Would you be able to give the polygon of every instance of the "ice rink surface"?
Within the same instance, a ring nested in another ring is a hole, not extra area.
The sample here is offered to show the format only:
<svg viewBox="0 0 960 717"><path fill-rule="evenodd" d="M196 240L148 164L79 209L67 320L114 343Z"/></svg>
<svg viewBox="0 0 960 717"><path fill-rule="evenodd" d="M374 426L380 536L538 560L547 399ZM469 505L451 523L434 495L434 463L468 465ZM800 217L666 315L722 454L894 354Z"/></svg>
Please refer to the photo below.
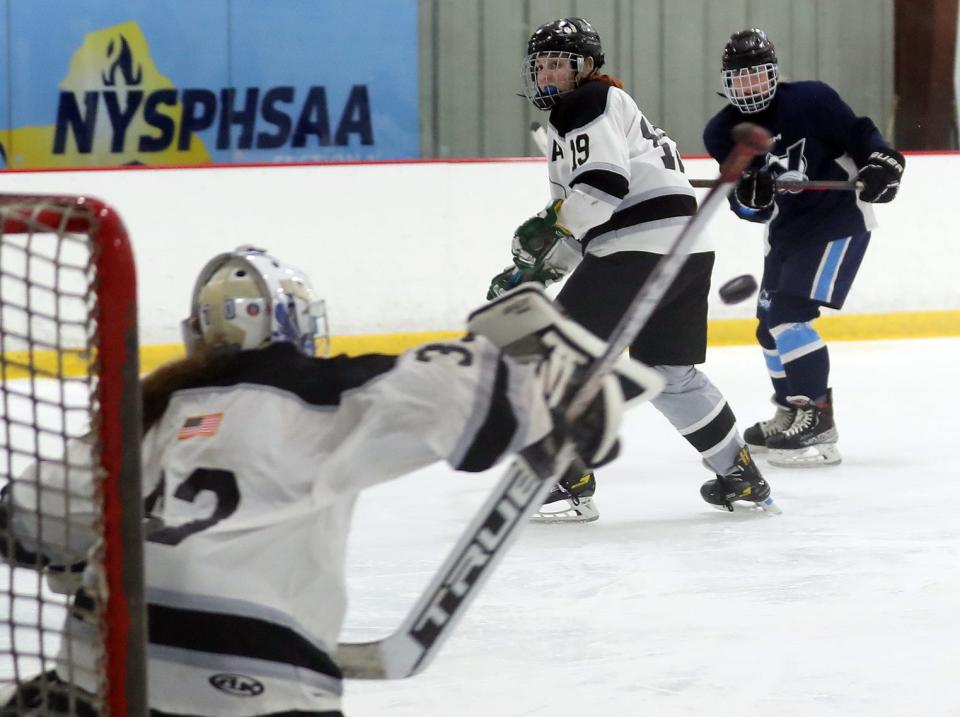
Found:
<svg viewBox="0 0 960 717"><path fill-rule="evenodd" d="M957 424L959 339L831 344L832 382L843 464L821 469L777 469L759 461L784 515L721 513L701 502L698 490L708 475L694 452L649 404L628 414L621 458L598 472L600 520L589 525L529 525L427 672L403 682L346 682L345 710L348 717L580 717L736 715L740 717L960 715L960 431ZM436 467L369 491L360 500L351 544L349 575L351 601L346 640L373 639L395 628L499 473L471 476ZM759 348L712 348L704 369L728 397L742 427L772 415L769 386Z"/></svg>

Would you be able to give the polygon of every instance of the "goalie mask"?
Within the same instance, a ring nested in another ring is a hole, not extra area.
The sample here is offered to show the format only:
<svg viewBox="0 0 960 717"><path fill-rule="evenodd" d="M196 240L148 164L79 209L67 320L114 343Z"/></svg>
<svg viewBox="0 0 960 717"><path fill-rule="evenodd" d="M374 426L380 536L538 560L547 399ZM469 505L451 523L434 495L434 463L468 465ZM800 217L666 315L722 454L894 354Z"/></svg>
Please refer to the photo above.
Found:
<svg viewBox="0 0 960 717"><path fill-rule="evenodd" d="M747 29L734 34L724 48L722 60L722 83L725 96L737 109L746 114L758 113L771 103L775 93L779 77L777 59L774 46L763 31L756 29Z"/></svg>
<svg viewBox="0 0 960 717"><path fill-rule="evenodd" d="M317 338L322 342L322 356L327 354L329 343L324 302L317 297L308 278L303 272L272 257L263 250L250 246L242 246L230 253L220 254L209 261L198 276L192 295L190 315L182 324L184 342L189 354L201 348L236 350L259 349L274 343L290 343L307 356L316 356Z"/></svg>

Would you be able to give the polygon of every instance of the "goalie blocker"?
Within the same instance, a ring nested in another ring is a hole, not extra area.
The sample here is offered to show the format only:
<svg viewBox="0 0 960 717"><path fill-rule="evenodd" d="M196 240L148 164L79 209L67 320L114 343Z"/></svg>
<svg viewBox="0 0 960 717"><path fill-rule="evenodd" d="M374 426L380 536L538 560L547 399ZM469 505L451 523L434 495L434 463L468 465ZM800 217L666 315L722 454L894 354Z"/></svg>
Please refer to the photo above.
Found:
<svg viewBox="0 0 960 717"><path fill-rule="evenodd" d="M589 365L604 353L606 343L570 319L564 316L557 305L548 298L539 284L529 283L511 290L471 313L468 318L467 328L470 333L483 336L519 362L541 361L546 355L544 380L547 387L551 408L559 408L579 386ZM628 405L652 399L663 389L664 379L657 371L623 354L614 365L612 375L604 380L604 390L609 392L608 386L617 386Z"/></svg>

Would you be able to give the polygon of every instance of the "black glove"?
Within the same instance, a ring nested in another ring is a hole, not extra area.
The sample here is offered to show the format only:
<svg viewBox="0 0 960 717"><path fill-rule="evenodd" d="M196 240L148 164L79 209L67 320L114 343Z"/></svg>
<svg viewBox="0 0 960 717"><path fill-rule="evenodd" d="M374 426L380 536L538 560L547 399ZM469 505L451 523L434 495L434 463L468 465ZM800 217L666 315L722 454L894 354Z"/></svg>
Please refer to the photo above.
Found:
<svg viewBox="0 0 960 717"><path fill-rule="evenodd" d="M905 160L902 154L892 148L884 148L874 152L868 157L867 162L858 172L856 179L864 185L858 196L863 201L873 203L887 203L895 197L899 188L899 182L904 170Z"/></svg>
<svg viewBox="0 0 960 717"><path fill-rule="evenodd" d="M774 203L775 182L771 173L765 169L750 169L744 172L735 189L737 201L742 205L752 209L761 210L769 208Z"/></svg>

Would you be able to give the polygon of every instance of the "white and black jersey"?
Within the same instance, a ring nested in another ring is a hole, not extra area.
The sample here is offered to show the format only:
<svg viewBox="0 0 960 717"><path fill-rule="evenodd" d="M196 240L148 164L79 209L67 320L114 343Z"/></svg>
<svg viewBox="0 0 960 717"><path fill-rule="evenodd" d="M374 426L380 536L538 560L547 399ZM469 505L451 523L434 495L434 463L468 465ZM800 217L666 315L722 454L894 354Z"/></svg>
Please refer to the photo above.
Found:
<svg viewBox="0 0 960 717"><path fill-rule="evenodd" d="M580 241L586 254L603 256L622 251L641 251L663 254L697 208L696 194L683 173L683 167L675 142L646 118L630 95L604 81L587 81L551 110L548 125L548 163L552 197L565 200L560 219ZM689 253L709 251L708 241L702 238L688 249Z"/></svg>
<svg viewBox="0 0 960 717"><path fill-rule="evenodd" d="M551 111L548 125L549 169L552 197L564 199L557 218L581 243L585 255L559 292L557 300L571 318L601 338L608 340L637 294L698 208L696 196L686 176L675 142L645 117L629 94L601 79L588 81L561 99ZM685 248L690 255L630 346L631 357L658 368L668 383L666 389L652 403L700 454L714 473L729 473L742 445L733 414L722 394L695 365L706 361L708 300L714 257L712 243L703 232Z"/></svg>
<svg viewBox="0 0 960 717"><path fill-rule="evenodd" d="M384 356L307 358L286 344L241 353L213 379L178 389L143 440L143 476L148 522L145 558L149 633L149 706L159 714L234 717L340 709L341 673L331 658L346 612L345 560L347 535L357 494L363 489L442 460L457 470L480 471L548 433L552 424L534 368L510 362L485 338L471 338L422 346L397 358ZM42 481L57 481L53 469L40 465ZM42 550L36 535L20 535L20 541ZM92 631L75 616L66 629ZM77 454L90 450L79 442L70 448ZM79 608L88 600L81 590L76 599Z"/></svg>

